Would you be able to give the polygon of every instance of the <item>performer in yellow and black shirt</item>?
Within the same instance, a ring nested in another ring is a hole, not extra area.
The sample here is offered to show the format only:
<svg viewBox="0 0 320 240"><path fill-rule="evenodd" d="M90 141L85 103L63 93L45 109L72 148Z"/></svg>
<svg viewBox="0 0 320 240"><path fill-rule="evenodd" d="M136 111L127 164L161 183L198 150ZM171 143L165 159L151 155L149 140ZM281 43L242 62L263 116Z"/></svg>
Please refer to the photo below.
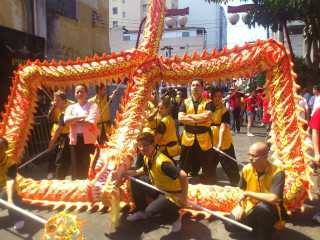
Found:
<svg viewBox="0 0 320 240"><path fill-rule="evenodd" d="M213 155L211 132L210 125L211 127L212 107L212 100L202 97L203 85L203 80L199 78L193 78L191 85L191 97L185 100L182 103L179 110L179 122L184 123L184 130L181 137L181 149L180 166L184 171L189 172L193 175L197 175L201 165L204 179L203 178L203 183L208 184L216 184L216 176L214 175L215 171L212 159Z"/></svg>
<svg viewBox="0 0 320 240"><path fill-rule="evenodd" d="M178 139L176 135L176 131L175 122L170 113L170 107L169 102L163 101L161 101L158 105L158 109L160 116L161 114L162 119L158 126L156 130L155 137L155 142L158 146L159 147L159 151L161 152L173 160L173 157L179 154L180 154L180 147L178 143Z"/></svg>
<svg viewBox="0 0 320 240"><path fill-rule="evenodd" d="M64 95L64 100L60 100L59 102L59 106L57 106L55 99L52 104L53 104L51 108L48 113L47 117L52 120L53 124L53 126L51 132L51 137L53 137L56 131L59 126L59 121L61 114L65 112L67 107L70 105L74 104L74 102L66 98L66 92L62 89L61 89L56 92L63 93ZM47 174L47 179L51 179L55 177L56 165L56 160L60 157L56 155L60 152L61 148L59 150L59 145L56 145L52 144L51 150L49 153L48 159L49 163L47 171L48 175ZM64 133L69 134L69 130ZM58 139L57 137L56 140Z"/></svg>
<svg viewBox="0 0 320 240"><path fill-rule="evenodd" d="M235 153L232 136L231 132L228 125L230 124L230 114L228 110L222 103L223 94L221 90L217 88L213 89L211 96L214 106L214 110L212 116L212 127L211 125L212 133L212 138L213 146L219 150L224 152L230 156L236 159ZM237 186L240 178L239 171L237 163L230 159L224 155L213 150L214 154L213 160L216 168L220 161L222 167L226 174L229 179L231 186Z"/></svg>
<svg viewBox="0 0 320 240"><path fill-rule="evenodd" d="M15 161L8 156L6 152L9 145L7 140L1 137L0 138L0 198L8 202L17 206L17 207L21 207L22 205L21 191L16 179L18 167ZM23 216L15 211L10 209L8 209L10 219L15 222L14 227L17 230L23 228L24 224Z"/></svg>
<svg viewBox="0 0 320 240"><path fill-rule="evenodd" d="M58 123L56 128L50 141L48 148L50 150L54 149L54 143L58 142L56 158L55 159L55 178L60 180L64 180L68 173L71 163L71 153L70 149L69 140L70 125L64 123L64 117L65 111L68 105L66 93L59 91L54 93L54 103L59 113L58 116Z"/></svg>
<svg viewBox="0 0 320 240"><path fill-rule="evenodd" d="M151 92L150 97L150 101L147 102L146 116L144 117L146 118L144 127L143 128L142 132L148 132L152 134L153 135L155 135L156 130L161 120L161 117L158 111L158 96L155 88ZM136 162L135 166L137 170L138 169L143 166L143 156L139 151L138 153Z"/></svg>
<svg viewBox="0 0 320 240"><path fill-rule="evenodd" d="M110 137L111 135L111 124L110 113L110 109L109 104L106 108L107 103L113 98L113 96L117 94L115 90L111 96L106 95L107 91L106 86L103 84L100 85L96 85L96 95L88 100L88 102L92 102L97 104L99 109L99 114L101 115L97 124L100 131L100 134L98 138L99 145L103 145L107 139L106 132Z"/></svg>
<svg viewBox="0 0 320 240"><path fill-rule="evenodd" d="M132 194L136 207L136 211L134 214L127 217L127 221L136 221L136 220L149 218L161 223L166 223L173 222L171 232L178 232L181 228L181 212L178 212L180 208L187 204L188 186L188 178L186 173L175 165L173 161L160 152L155 149L155 144L153 134L145 132L140 134L137 139L138 143L138 147L144 156L144 161L143 165L140 169L126 172L125 174L133 177L137 176L141 180L153 185L159 189L179 196L179 200L178 197L166 195L147 187L133 181L131 183ZM146 196L151 196L154 200L148 205L146 201Z"/></svg>

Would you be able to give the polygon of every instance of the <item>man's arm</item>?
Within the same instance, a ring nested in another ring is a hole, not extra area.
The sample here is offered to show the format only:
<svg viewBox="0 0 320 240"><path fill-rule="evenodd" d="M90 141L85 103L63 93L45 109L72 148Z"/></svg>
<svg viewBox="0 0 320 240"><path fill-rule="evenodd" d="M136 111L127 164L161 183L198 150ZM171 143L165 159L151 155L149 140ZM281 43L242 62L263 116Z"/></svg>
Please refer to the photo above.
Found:
<svg viewBox="0 0 320 240"><path fill-rule="evenodd" d="M55 131L49 143L48 149L52 150L54 146L54 144L58 138L62 129L63 129L63 126L59 125Z"/></svg>
<svg viewBox="0 0 320 240"><path fill-rule="evenodd" d="M212 111L207 110L202 113L200 114L189 114L188 117L192 119L197 123L206 122L206 121L210 121L213 113L212 112Z"/></svg>
<svg viewBox="0 0 320 240"><path fill-rule="evenodd" d="M242 217L244 212L244 208L242 204L244 199L246 198L243 196L244 190L240 188L239 187L238 194L238 204L232 212L232 213L235 217L235 220L239 221Z"/></svg>
<svg viewBox="0 0 320 240"><path fill-rule="evenodd" d="M188 116L191 116L189 115L185 115L187 114L183 112L179 112L178 117L178 121L184 124L189 125L194 124L197 122Z"/></svg>
<svg viewBox="0 0 320 240"><path fill-rule="evenodd" d="M49 110L47 116L48 119L52 119L53 117L54 111L56 107L54 104L53 104L51 108Z"/></svg>
<svg viewBox="0 0 320 240"><path fill-rule="evenodd" d="M179 199L179 201L183 206L187 205L188 197L188 178L186 173L182 170L181 170L179 175L178 178L179 178L182 190L181 195Z"/></svg>
<svg viewBox="0 0 320 240"><path fill-rule="evenodd" d="M263 201L269 203L273 205L276 205L277 201L279 198L276 194L270 193L261 193L248 191L244 191L243 194L244 197L250 197L256 199L260 201Z"/></svg>
<svg viewBox="0 0 320 240"><path fill-rule="evenodd" d="M315 129L312 129L312 141L313 149L315 154L314 161L317 165L320 165L320 152L319 145L320 131Z"/></svg>
<svg viewBox="0 0 320 240"><path fill-rule="evenodd" d="M13 197L15 189L15 180L13 179L9 180L7 180L6 184L6 188L7 192L8 202L14 205Z"/></svg>
<svg viewBox="0 0 320 240"><path fill-rule="evenodd" d="M140 168L136 170L131 170L124 173L124 177L129 176L133 177L147 174L148 173L144 171L143 167Z"/></svg>
<svg viewBox="0 0 320 240"><path fill-rule="evenodd" d="M156 109L152 112L151 113L147 113L146 116L147 121L149 121L149 122L153 120L157 114L158 112L158 108Z"/></svg>

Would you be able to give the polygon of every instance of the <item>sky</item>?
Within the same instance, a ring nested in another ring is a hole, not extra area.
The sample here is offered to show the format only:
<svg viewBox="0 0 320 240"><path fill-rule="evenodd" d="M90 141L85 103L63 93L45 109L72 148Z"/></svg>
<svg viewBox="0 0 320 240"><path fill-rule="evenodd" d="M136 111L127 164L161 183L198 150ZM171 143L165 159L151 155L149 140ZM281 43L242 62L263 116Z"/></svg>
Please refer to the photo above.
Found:
<svg viewBox="0 0 320 240"><path fill-rule="evenodd" d="M240 17L239 22L235 25L231 25L231 24L228 19L227 34L227 39L228 47L229 49L235 46L236 45L242 46L243 45L247 42L255 42L258 40L256 39L265 40L267 39L267 34L266 30L262 27L258 27L249 29L247 25L244 24L241 18L242 14L243 13L239 13ZM228 5L233 6L237 6L245 4L249 4L253 2L252 1L242 2L239 0L234 0L232 1L230 0L228 4ZM222 5L225 10L227 18L228 18L229 14L227 12L227 6L223 4Z"/></svg>

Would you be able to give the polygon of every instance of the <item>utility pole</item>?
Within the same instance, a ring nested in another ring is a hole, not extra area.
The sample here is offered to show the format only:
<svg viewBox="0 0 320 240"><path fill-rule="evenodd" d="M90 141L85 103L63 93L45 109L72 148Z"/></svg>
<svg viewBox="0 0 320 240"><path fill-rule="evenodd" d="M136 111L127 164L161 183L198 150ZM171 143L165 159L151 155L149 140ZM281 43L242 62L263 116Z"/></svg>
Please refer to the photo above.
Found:
<svg viewBox="0 0 320 240"><path fill-rule="evenodd" d="M164 46L162 49L162 50L166 50L166 57L172 58L171 57L171 50L173 50L173 47L169 46Z"/></svg>

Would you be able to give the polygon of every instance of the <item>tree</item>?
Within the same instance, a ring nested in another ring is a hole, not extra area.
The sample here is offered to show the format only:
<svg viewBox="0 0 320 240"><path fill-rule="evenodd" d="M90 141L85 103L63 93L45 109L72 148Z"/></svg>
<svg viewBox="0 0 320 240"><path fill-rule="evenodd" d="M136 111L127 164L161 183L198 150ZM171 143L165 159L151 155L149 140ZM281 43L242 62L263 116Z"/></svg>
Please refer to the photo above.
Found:
<svg viewBox="0 0 320 240"><path fill-rule="evenodd" d="M248 23L249 28L253 27L257 24L266 28L270 26L273 31L281 30L284 25L289 21L295 20L299 20L305 23L306 27L305 28L304 36L306 40L307 46L306 60L309 67L311 77L305 86L310 87L319 84L319 78L320 74L319 70L320 56L320 0L252 0L254 7L250 13L251 17L249 24ZM248 0L240 0L244 2Z"/></svg>

